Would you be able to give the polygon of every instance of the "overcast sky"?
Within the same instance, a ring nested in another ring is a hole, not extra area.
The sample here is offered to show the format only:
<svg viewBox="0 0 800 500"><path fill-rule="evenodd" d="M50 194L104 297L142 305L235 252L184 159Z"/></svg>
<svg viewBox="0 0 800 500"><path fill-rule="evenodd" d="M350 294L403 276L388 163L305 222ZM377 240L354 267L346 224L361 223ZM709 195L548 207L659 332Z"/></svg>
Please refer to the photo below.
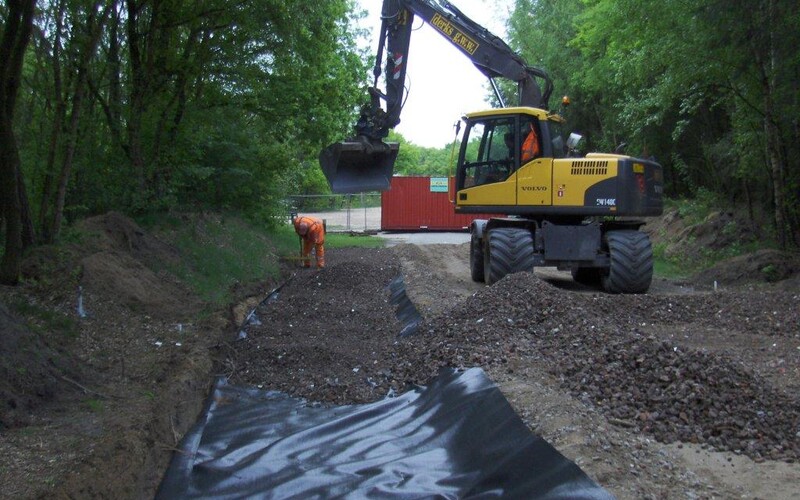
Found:
<svg viewBox="0 0 800 500"><path fill-rule="evenodd" d="M406 82L408 92L406 102L396 131L415 144L428 147L443 147L455 138L453 125L464 113L490 108L484 98L490 90L488 81L459 50L419 18L415 16L414 23L415 30L411 35ZM506 39L505 25L513 0L451 0L453 4L467 16L499 37ZM369 11L361 26L371 28L371 39L363 42L369 45L369 51L374 54L377 49L382 0L358 0L363 9ZM382 90L383 83L379 81Z"/></svg>

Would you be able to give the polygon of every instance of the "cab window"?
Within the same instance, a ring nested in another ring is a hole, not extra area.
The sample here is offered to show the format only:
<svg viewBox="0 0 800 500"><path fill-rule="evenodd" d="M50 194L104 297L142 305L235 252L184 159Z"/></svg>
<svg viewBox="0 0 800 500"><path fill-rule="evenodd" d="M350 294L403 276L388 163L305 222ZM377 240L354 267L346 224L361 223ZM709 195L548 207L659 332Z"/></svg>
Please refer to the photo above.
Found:
<svg viewBox="0 0 800 500"><path fill-rule="evenodd" d="M518 139L515 134L516 117L501 117L472 122L465 134L464 138L466 142L462 144L463 166L463 175L459 177L458 184L462 187L468 187L497 182L504 180L518 167L515 153L518 149Z"/></svg>

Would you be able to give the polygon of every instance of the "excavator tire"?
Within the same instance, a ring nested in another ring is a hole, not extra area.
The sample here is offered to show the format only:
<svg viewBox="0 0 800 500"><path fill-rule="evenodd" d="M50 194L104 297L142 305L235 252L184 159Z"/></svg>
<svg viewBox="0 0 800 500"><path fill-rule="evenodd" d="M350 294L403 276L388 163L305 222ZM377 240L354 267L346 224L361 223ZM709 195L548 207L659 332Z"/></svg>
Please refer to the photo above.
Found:
<svg viewBox="0 0 800 500"><path fill-rule="evenodd" d="M521 228L497 228L489 231L486 236L488 240L486 247L487 252L484 256L484 276L486 285L490 285L498 281L508 274L533 270L535 259L532 233L528 230Z"/></svg>
<svg viewBox="0 0 800 500"><path fill-rule="evenodd" d="M471 279L476 282L482 283L485 281L484 268L484 255L480 240L473 232L471 237L470 248L470 263Z"/></svg>
<svg viewBox="0 0 800 500"><path fill-rule="evenodd" d="M647 292L652 281L653 267L653 257L651 243L648 236L640 231L630 230L617 230L606 233L610 260L610 265L607 272L603 273L602 280L603 289L610 293L638 294Z"/></svg>

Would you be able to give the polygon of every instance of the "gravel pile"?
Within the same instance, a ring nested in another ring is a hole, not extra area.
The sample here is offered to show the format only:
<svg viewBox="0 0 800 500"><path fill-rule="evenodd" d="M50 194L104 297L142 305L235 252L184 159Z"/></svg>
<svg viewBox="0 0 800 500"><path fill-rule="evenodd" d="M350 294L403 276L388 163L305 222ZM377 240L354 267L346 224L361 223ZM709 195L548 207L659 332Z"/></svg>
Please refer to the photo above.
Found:
<svg viewBox="0 0 800 500"><path fill-rule="evenodd" d="M230 382L281 391L313 400L341 404L375 401L387 393L388 386L374 381L386 379L377 369L377 360L391 347L402 327L396 317L393 305L389 303L388 285L400 272L398 261L389 249L365 251L351 250L336 252L336 262L323 270L299 270L281 289L276 300L260 305L246 330L247 337L233 343L226 365Z"/></svg>
<svg viewBox="0 0 800 500"><path fill-rule="evenodd" d="M426 319L415 336L401 339L397 335L402 328L389 301L388 285L401 271L392 249L372 250L337 251L337 263L320 272L299 273L282 291L279 300L256 310L261 324L248 327L248 338L235 343L227 365L232 382L276 389L314 400L340 404L370 401L407 388L409 384L423 384L443 366L504 368L512 358L543 361L568 391L587 404L601 409L611 423L652 435L657 441L702 443L719 450L734 451L754 458L793 461L800 458L800 406L797 399L775 388L751 370L722 355L671 345L646 332L645 326L652 323L670 327L688 323L764 333L794 339L798 333L798 296L764 292L661 296L621 296L573 293L558 289L527 273L510 276L464 300L442 296L441 301L453 300L453 306L444 313Z"/></svg>

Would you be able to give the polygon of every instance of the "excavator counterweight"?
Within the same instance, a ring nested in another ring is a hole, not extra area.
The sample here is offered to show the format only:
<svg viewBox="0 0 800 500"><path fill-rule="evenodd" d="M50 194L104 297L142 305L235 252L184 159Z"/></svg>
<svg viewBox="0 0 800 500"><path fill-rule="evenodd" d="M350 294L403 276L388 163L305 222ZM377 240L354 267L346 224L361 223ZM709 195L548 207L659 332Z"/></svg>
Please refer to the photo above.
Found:
<svg viewBox="0 0 800 500"><path fill-rule="evenodd" d="M383 191L389 189L395 161L398 155L399 145L395 143L387 143L380 141L372 141L362 136L351 140L334 143L322 150L319 157L320 166L331 188L332 192L344 194L371 191Z"/></svg>

